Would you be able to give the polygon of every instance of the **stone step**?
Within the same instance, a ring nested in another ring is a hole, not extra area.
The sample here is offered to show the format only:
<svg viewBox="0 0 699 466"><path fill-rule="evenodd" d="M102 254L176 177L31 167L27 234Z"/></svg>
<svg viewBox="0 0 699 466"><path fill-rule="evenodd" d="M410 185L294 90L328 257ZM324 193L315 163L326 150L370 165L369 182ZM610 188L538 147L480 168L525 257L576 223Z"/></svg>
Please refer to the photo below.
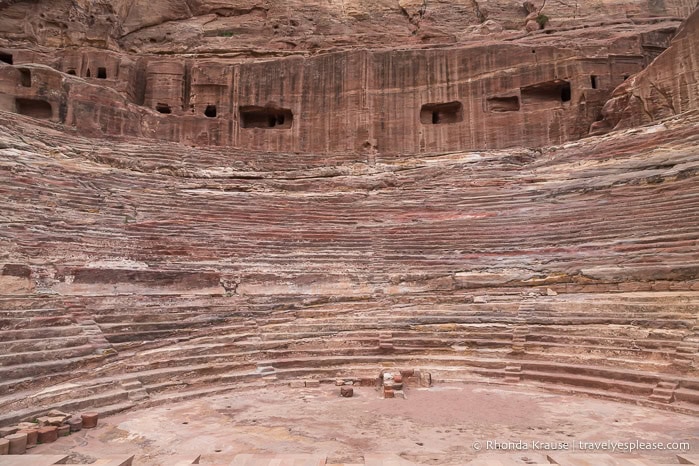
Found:
<svg viewBox="0 0 699 466"><path fill-rule="evenodd" d="M99 411L105 410L104 406L109 406L127 404L128 396L126 391L122 390L112 390L112 391L100 393L96 395L86 397L79 399L70 399L47 406L29 408L19 411L4 413L0 413L0 425L8 425L23 421L31 422L35 418L52 409L56 409L65 412L76 412L87 409Z"/></svg>

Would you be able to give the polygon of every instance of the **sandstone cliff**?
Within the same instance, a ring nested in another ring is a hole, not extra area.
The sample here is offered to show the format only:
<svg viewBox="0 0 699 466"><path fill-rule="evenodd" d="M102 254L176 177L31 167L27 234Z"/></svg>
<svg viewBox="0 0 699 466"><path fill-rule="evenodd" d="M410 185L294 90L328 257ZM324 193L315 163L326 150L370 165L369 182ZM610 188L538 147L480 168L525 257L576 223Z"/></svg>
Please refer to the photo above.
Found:
<svg viewBox="0 0 699 466"><path fill-rule="evenodd" d="M604 120L593 125L592 132L599 133L613 129L627 128L640 125L699 108L699 8L688 19L681 27L669 48L663 53L645 70L631 77L614 91L613 98L603 107Z"/></svg>
<svg viewBox="0 0 699 466"><path fill-rule="evenodd" d="M237 0L233 2L217 0L42 0L6 2L0 4L0 36L47 46L90 46L135 52L170 53L206 53L238 55L305 53L311 50L353 47L400 46L482 40L483 34L506 37L522 33L528 12L519 0L324 0L279 2L270 0ZM696 0L641 1L600 0L588 1L536 0L533 6L548 18L547 29L571 29L650 17L686 17L696 5Z"/></svg>

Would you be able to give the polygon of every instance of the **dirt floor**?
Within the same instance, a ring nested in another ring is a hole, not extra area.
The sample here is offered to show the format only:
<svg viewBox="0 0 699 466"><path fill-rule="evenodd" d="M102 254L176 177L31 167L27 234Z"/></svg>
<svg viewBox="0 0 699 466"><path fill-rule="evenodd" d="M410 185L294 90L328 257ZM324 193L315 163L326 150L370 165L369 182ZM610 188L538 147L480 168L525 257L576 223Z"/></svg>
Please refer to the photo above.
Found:
<svg viewBox="0 0 699 466"><path fill-rule="evenodd" d="M339 387L325 385L320 388L291 389L286 387L234 393L127 412L103 419L98 428L74 434L55 443L37 446L31 453L71 453L76 463L111 454L136 453L135 465L160 465L164 455L202 454L202 464L228 464L237 453L322 453L328 455L329 462L361 462L365 452L393 453L420 464L443 465L463 465L473 458L496 454L519 459L523 464L544 461L549 448L557 448L563 451L605 452L624 456L624 451L611 452L612 445L592 445L581 442L689 442L691 453L699 453L699 418L632 405L573 396L543 393L530 388L476 384L439 386L428 389L407 389L407 399L379 399L379 392L367 387L355 387L355 398L339 398ZM651 449L639 452L640 456L662 463L676 463L675 453L681 453L679 446L670 445L670 450Z"/></svg>

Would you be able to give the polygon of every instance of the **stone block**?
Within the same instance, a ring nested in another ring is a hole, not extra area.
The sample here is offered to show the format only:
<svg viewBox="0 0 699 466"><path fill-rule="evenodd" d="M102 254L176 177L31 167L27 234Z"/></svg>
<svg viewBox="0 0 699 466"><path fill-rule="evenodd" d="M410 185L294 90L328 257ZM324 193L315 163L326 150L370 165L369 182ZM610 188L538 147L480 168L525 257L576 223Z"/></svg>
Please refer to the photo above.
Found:
<svg viewBox="0 0 699 466"><path fill-rule="evenodd" d="M27 446L28 435L25 433L17 433L9 435L4 438L9 441L9 455L21 455L25 454Z"/></svg>
<svg viewBox="0 0 699 466"><path fill-rule="evenodd" d="M56 441L58 437L58 431L56 426L47 426L39 428L38 433L38 443L44 444L47 443L51 443Z"/></svg>
<svg viewBox="0 0 699 466"><path fill-rule="evenodd" d="M70 435L71 430L71 426L68 424L63 424L57 428L59 438L60 437L64 437Z"/></svg>
<svg viewBox="0 0 699 466"><path fill-rule="evenodd" d="M8 435L16 433L19 429L18 428L13 426L14 427L4 427L0 428L0 437L4 437Z"/></svg>
<svg viewBox="0 0 699 466"><path fill-rule="evenodd" d="M384 391L384 398L394 398L395 395L393 389L385 388Z"/></svg>
<svg viewBox="0 0 699 466"><path fill-rule="evenodd" d="M340 388L340 393L342 397L348 397L346 398L353 397L353 388L351 387L346 387L344 386Z"/></svg>
<svg viewBox="0 0 699 466"><path fill-rule="evenodd" d="M18 432L27 434L27 448L32 448L37 445L38 437L38 428L32 428L28 429L24 429Z"/></svg>
<svg viewBox="0 0 699 466"><path fill-rule="evenodd" d="M5 438L0 438L0 455L8 455L9 453L9 449L10 441Z"/></svg>
<svg viewBox="0 0 699 466"><path fill-rule="evenodd" d="M427 372L421 372L419 378L419 385L422 387L430 387L432 384L431 374Z"/></svg>
<svg viewBox="0 0 699 466"><path fill-rule="evenodd" d="M376 387L378 384L378 380L374 378L362 378L358 381L360 386L369 387Z"/></svg>
<svg viewBox="0 0 699 466"><path fill-rule="evenodd" d="M395 383L402 383L403 379L401 374L396 374L393 379Z"/></svg>
<svg viewBox="0 0 699 466"><path fill-rule="evenodd" d="M335 381L335 385L337 386L341 386L345 385L345 381L342 379L338 379Z"/></svg>
<svg viewBox="0 0 699 466"><path fill-rule="evenodd" d="M75 417L68 420L68 424L70 427L70 432L77 432L81 430L82 428L82 418L78 417Z"/></svg>
<svg viewBox="0 0 699 466"><path fill-rule="evenodd" d="M309 388L316 388L320 387L320 381L318 380L308 380L305 382L305 386Z"/></svg>
<svg viewBox="0 0 699 466"><path fill-rule="evenodd" d="M81 415L82 421L82 428L87 429L96 427L98 422L99 413L95 412L86 412Z"/></svg>
<svg viewBox="0 0 699 466"><path fill-rule="evenodd" d="M407 369L403 370L400 370L400 373L402 377L410 377L414 376L414 370L412 369Z"/></svg>
<svg viewBox="0 0 699 466"><path fill-rule="evenodd" d="M300 380L291 380L293 381L289 382L289 387L292 388L304 388L306 385L304 381Z"/></svg>

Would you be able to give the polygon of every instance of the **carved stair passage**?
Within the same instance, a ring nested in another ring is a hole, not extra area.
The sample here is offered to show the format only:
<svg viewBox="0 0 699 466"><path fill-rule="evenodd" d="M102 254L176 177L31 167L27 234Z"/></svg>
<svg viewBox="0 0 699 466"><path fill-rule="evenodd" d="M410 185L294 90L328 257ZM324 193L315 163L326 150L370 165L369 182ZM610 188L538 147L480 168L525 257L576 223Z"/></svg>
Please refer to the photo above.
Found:
<svg viewBox="0 0 699 466"><path fill-rule="evenodd" d="M662 379L664 380L659 381L657 385L653 390L653 392L649 397L651 401L656 401L662 403L672 403L674 400L674 393L679 385L679 381L667 379Z"/></svg>

